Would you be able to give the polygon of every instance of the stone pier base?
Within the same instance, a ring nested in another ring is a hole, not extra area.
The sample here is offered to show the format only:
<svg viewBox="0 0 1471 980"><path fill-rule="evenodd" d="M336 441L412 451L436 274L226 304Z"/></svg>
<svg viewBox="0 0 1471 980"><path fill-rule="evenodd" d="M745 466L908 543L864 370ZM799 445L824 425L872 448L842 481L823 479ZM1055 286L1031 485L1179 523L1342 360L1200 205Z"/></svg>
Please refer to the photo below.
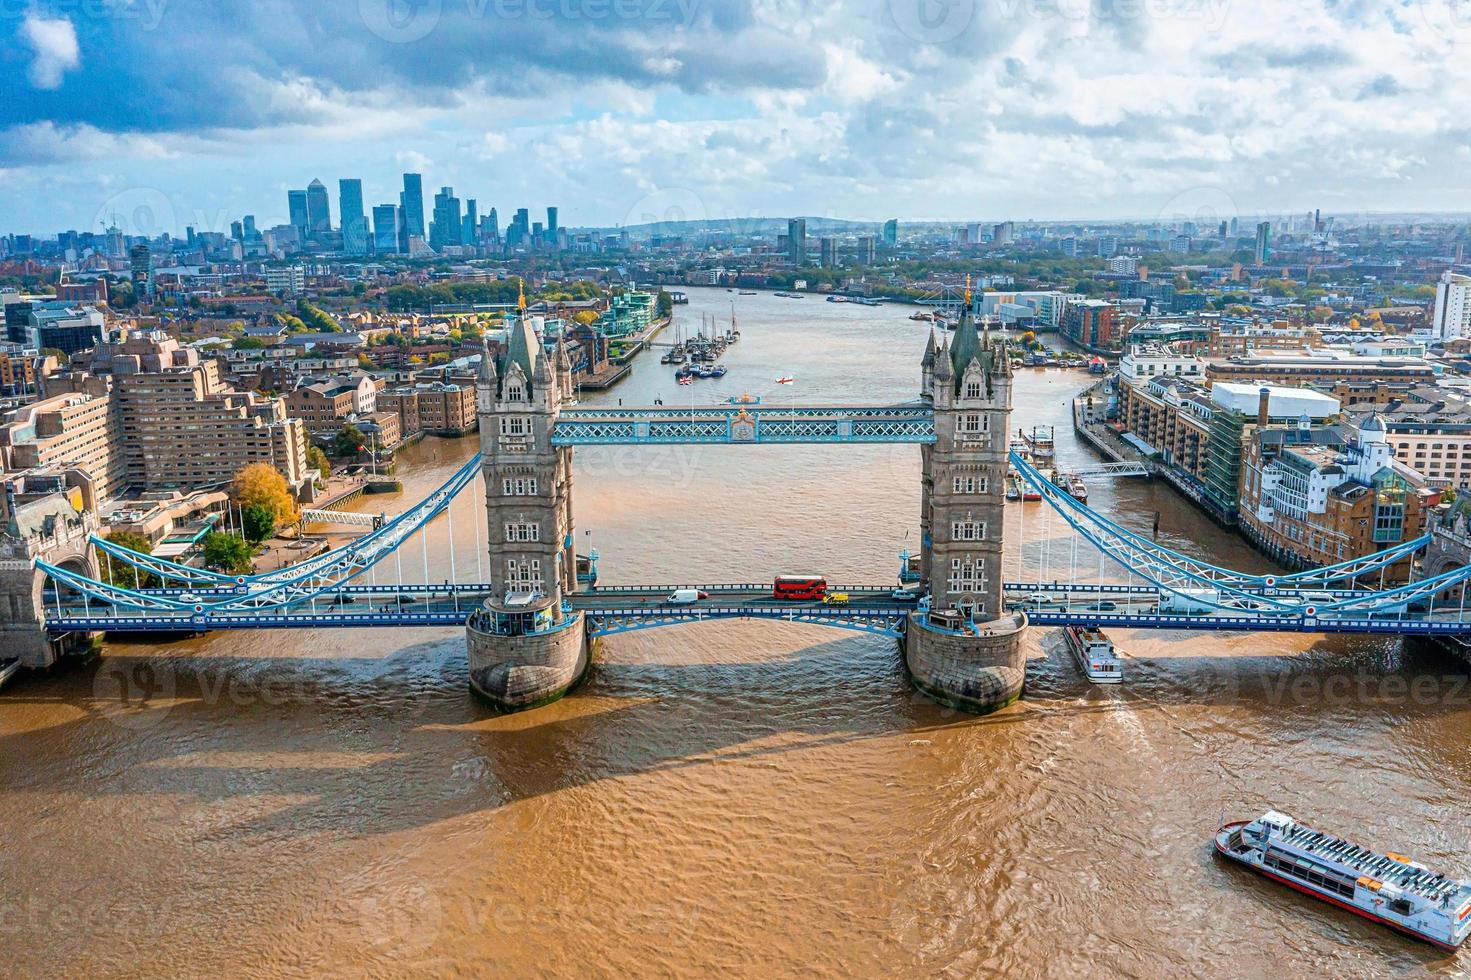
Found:
<svg viewBox="0 0 1471 980"><path fill-rule="evenodd" d="M566 625L554 632L531 635L505 636L479 630L473 625L467 625L470 688L474 693L500 711L520 711L556 701L579 683L586 673L594 642L587 639L583 614L578 612Z"/></svg>
<svg viewBox="0 0 1471 980"><path fill-rule="evenodd" d="M1028 626L1025 614L1015 614L977 625L975 635L963 635L935 629L926 624L926 614L917 612L910 615L903 644L906 666L916 688L939 703L981 715L998 710L1016 701L1024 690L1026 657L1022 644Z"/></svg>

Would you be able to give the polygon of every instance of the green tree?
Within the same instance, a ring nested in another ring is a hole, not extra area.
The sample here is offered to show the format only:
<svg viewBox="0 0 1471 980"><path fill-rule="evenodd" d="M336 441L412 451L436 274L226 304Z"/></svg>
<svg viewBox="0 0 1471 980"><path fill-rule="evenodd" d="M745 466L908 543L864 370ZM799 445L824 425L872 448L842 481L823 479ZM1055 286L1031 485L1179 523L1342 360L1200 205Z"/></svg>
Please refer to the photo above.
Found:
<svg viewBox="0 0 1471 980"><path fill-rule="evenodd" d="M323 309L303 299L298 302L298 314L301 320L308 325L310 330L318 332L342 332L343 328L337 320Z"/></svg>
<svg viewBox="0 0 1471 980"><path fill-rule="evenodd" d="M325 480L331 476L331 464L326 454L319 445L310 445L307 450L306 457L307 465L319 472L321 479Z"/></svg>
<svg viewBox="0 0 1471 980"><path fill-rule="evenodd" d="M263 349L266 345L263 341L258 338L250 337L240 337L233 342L234 349L243 351L248 350L258 350Z"/></svg>
<svg viewBox="0 0 1471 980"><path fill-rule="evenodd" d="M155 577L150 573L138 569L129 563L108 555L99 548L97 554L105 580L123 588L136 589L149 588L156 584ZM151 554L153 544L144 536L133 532L123 531L114 531L106 537L108 541L118 546L144 555Z"/></svg>
<svg viewBox="0 0 1471 980"><path fill-rule="evenodd" d="M672 295L665 290L660 289L656 302L657 316L662 317L672 316L673 311L673 302Z"/></svg>
<svg viewBox="0 0 1471 980"><path fill-rule="evenodd" d="M344 426L338 433L334 441L334 449L337 455L344 457L354 455L360 451L367 441L360 429L350 424Z"/></svg>
<svg viewBox="0 0 1471 980"><path fill-rule="evenodd" d="M252 549L242 537L236 534L221 532L211 532L205 536L202 542L202 551L205 564L212 569L232 574L249 573L252 569Z"/></svg>
<svg viewBox="0 0 1471 980"><path fill-rule="evenodd" d="M259 504L255 504L242 508L241 517L245 538L253 544L257 544L273 536L276 530L275 514L266 507Z"/></svg>

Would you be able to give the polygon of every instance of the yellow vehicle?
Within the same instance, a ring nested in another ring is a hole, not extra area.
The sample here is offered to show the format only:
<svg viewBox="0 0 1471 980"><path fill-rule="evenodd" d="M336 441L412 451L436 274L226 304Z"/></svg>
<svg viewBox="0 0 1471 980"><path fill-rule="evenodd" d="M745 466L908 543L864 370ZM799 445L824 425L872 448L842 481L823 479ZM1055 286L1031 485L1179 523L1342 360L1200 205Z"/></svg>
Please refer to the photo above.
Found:
<svg viewBox="0 0 1471 980"><path fill-rule="evenodd" d="M848 593L840 592L828 593L823 598L823 604L836 605L844 605L849 603L850 597Z"/></svg>

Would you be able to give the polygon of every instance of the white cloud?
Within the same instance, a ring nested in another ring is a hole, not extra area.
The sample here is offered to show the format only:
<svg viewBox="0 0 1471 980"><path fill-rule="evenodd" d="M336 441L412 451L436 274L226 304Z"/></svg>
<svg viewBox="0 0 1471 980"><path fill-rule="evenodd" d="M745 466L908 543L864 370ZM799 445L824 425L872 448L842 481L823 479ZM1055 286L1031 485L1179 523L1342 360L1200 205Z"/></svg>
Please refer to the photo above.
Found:
<svg viewBox="0 0 1471 980"><path fill-rule="evenodd" d="M22 48L36 53L31 82L64 89L46 97L25 91L0 109L0 164L20 172L66 162L101 172L108 158L138 161L166 155L177 178L216 194L221 170L240 162L239 208L317 174L376 178L391 201L398 166L487 203L559 201L565 219L608 224L640 209L686 209L692 197L712 216L830 212L859 217L980 219L1152 216L1194 203L1202 188L1239 204L1242 212L1304 208L1332 200L1363 208L1466 210L1464 92L1471 88L1471 23L1423 16L1443 0L1407 0L1388 8L1361 0L948 0L964 17L939 25L895 13L921 9L911 0L726 0L688 29L668 33L450 16L423 41L388 50L351 17L356 1L319 0L292 30L248 16L192 86L183 62L162 73L146 33L118 33L108 58L147 67L125 77L138 95L104 113L97 103L125 83L99 83L92 22L81 23L89 54L85 67L69 21L27 18ZM191 39L215 36L201 6L171 15L170 31ZM0 212L39 218L43 205L0 187ZM549 58L539 39L544 26L562 54ZM484 166L523 155L531 166ZM488 43L504 53L492 65L482 57Z"/></svg>
<svg viewBox="0 0 1471 980"><path fill-rule="evenodd" d="M34 56L27 75L35 88L51 91L59 87L66 72L79 66L81 62L79 45L73 23L64 17L51 19L32 12L27 13L21 26L21 35L32 49Z"/></svg>

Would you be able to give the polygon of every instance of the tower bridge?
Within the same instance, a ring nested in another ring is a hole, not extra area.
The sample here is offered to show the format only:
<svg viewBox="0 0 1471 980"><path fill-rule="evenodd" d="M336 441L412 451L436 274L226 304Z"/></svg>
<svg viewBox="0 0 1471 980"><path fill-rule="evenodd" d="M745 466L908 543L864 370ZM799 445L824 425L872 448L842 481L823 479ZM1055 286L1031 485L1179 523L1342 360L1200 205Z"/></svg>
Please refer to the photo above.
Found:
<svg viewBox="0 0 1471 980"><path fill-rule="evenodd" d="M1433 534L1329 567L1282 576L1243 574L1170 550L1081 504L1008 448L1013 377L1005 352L966 315L950 341L931 336L922 360L919 399L887 405L767 405L751 400L712 406L581 407L572 405L572 372L565 347L545 351L525 315L514 322L502 357L483 356L476 384L481 452L423 500L343 547L275 572L234 576L134 553L96 537L85 523L67 529L66 542L11 550L0 565L14 615L0 635L0 658L21 651L35 664L45 635L73 644L99 632L432 626L465 628L472 690L502 709L527 708L560 697L580 680L602 636L732 617L816 624L896 638L915 686L939 700L975 711L995 710L1020 696L1024 680L1023 637L1029 625L1108 625L1156 629L1393 633L1457 638L1468 634L1465 606L1467 512ZM767 583L613 585L597 580L596 555L576 555L572 454L578 445L917 444L920 454L920 553L903 558L897 582L829 586L843 601L778 601ZM1044 501L1026 534L1030 505L1018 505L1018 535L1005 550L1005 490L1009 468L1038 490ZM453 502L467 495L477 538L474 574L459 575ZM431 582L425 528L438 517L449 521L449 578ZM1429 548L1425 576L1402 587L1383 588L1383 570ZM158 582L144 589L111 580L106 569L121 561ZM666 601L677 588L706 593L688 604ZM1021 554L1030 547L1042 574L1029 576ZM1054 525L1072 541L1053 557ZM88 538L110 560L99 573ZM483 505L464 492L484 480ZM1015 558L1015 578L1003 581L1007 556ZM1127 580L1106 581L1105 565ZM421 559L422 580L413 581L415 558ZM1087 580L1091 554L1100 574Z"/></svg>

